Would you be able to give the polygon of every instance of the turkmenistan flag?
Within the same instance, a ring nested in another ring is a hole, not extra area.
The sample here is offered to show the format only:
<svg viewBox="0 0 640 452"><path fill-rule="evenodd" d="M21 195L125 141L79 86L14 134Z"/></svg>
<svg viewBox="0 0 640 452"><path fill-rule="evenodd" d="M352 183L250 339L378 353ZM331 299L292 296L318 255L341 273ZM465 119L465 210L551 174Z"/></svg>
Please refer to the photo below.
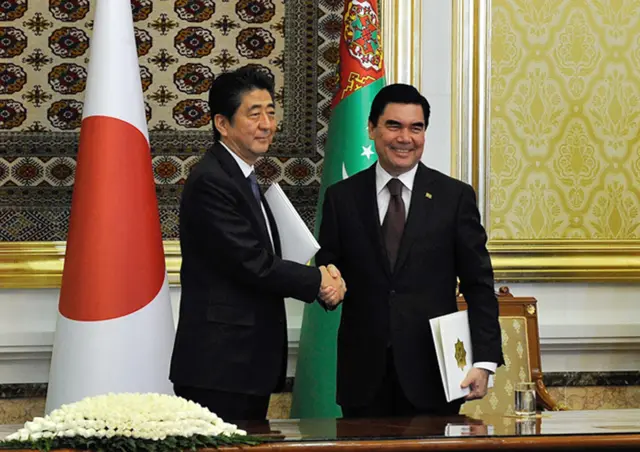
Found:
<svg viewBox="0 0 640 452"><path fill-rule="evenodd" d="M325 191L328 186L368 167L374 163L377 157L373 143L368 137L368 116L373 98L385 84L380 25L377 0L346 0L343 12L343 26L340 42L340 52L339 89L335 95L325 151L324 166L316 220L316 235L321 221L321 210ZM341 415L339 406L335 403L336 393L336 380L337 332L342 308L327 313L317 304L305 306L300 340L291 414L292 418L336 417Z"/></svg>

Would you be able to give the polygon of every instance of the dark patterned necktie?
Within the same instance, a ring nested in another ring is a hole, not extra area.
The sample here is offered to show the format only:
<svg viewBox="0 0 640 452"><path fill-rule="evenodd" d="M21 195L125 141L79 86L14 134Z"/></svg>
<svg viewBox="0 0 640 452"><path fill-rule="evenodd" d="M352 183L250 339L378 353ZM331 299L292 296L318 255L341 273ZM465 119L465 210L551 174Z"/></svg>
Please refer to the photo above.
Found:
<svg viewBox="0 0 640 452"><path fill-rule="evenodd" d="M396 261L405 223L405 206L402 197L402 183L399 179L395 178L388 182L387 187L391 195L388 208L382 224L382 230L387 253L392 270L394 268Z"/></svg>
<svg viewBox="0 0 640 452"><path fill-rule="evenodd" d="M261 200L259 187L257 182L257 178L255 174L256 173L252 171L247 178L249 181L253 194L259 205L261 204Z"/></svg>

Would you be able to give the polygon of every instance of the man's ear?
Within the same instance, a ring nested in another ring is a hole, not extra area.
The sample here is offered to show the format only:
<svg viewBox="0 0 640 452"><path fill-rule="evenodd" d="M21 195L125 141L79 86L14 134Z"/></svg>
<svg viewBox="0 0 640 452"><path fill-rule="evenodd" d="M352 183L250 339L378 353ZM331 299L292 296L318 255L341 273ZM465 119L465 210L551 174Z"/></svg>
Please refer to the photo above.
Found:
<svg viewBox="0 0 640 452"><path fill-rule="evenodd" d="M227 130L230 124L229 119L224 116L225 115L220 114L216 114L214 117L214 126L218 131L222 137L226 137L228 134Z"/></svg>
<svg viewBox="0 0 640 452"><path fill-rule="evenodd" d="M374 140L374 130L376 126L370 121L368 121L368 131L369 139Z"/></svg>

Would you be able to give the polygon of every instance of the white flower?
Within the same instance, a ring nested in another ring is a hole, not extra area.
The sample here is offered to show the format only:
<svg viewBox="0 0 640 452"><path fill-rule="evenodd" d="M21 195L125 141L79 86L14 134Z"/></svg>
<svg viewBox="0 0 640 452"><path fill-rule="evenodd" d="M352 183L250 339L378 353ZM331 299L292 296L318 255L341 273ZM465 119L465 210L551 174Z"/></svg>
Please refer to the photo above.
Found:
<svg viewBox="0 0 640 452"><path fill-rule="evenodd" d="M178 436L189 437L195 435L215 436L220 435L246 435L245 431L238 429L236 425L225 423L221 418L196 403L178 397L160 394L107 394L83 399L76 403L64 405L44 418L38 418L26 423L22 429L6 438L23 441L42 438L81 436L87 438L95 437L102 438L110 438L116 436L162 440L169 436Z"/></svg>
<svg viewBox="0 0 640 452"><path fill-rule="evenodd" d="M33 433L37 433L43 430L43 426L38 422L34 419L34 421L26 422L25 427L28 432Z"/></svg>
<svg viewBox="0 0 640 452"><path fill-rule="evenodd" d="M58 422L46 419L42 419L44 420L41 423L41 424L45 430L54 431L55 431L58 424Z"/></svg>

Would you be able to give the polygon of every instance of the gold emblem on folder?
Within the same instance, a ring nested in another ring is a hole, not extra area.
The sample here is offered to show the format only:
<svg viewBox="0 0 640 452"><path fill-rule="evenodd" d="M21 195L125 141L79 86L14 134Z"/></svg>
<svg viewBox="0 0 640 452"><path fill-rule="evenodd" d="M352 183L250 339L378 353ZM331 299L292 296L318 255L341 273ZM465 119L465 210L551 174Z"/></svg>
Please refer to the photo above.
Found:
<svg viewBox="0 0 640 452"><path fill-rule="evenodd" d="M466 362L467 353L465 349L464 344L459 338L455 345L455 357L458 367L463 371L467 363Z"/></svg>
<svg viewBox="0 0 640 452"><path fill-rule="evenodd" d="M431 199L432 199L432 194L430 192L426 192L425 195L426 198Z"/></svg>

